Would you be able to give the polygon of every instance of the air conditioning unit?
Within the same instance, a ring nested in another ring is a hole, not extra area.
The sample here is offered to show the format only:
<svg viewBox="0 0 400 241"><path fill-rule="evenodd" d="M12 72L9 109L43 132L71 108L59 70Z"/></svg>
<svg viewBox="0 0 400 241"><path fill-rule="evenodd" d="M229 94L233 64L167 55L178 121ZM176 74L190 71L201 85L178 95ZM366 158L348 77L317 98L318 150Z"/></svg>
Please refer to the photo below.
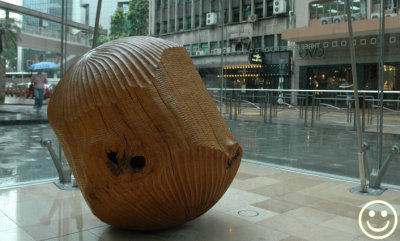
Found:
<svg viewBox="0 0 400 241"><path fill-rule="evenodd" d="M227 48L223 48L223 53L230 53L231 52L231 48L229 47L225 47Z"/></svg>
<svg viewBox="0 0 400 241"><path fill-rule="evenodd" d="M371 19L379 19L380 17L380 13L372 13L371 15Z"/></svg>
<svg viewBox="0 0 400 241"><path fill-rule="evenodd" d="M334 22L332 23L338 23L345 22L346 20L346 16L344 15L337 15L339 16L334 16L332 21Z"/></svg>
<svg viewBox="0 0 400 241"><path fill-rule="evenodd" d="M248 21L251 22L255 22L257 19L257 15L249 15L248 17Z"/></svg>
<svg viewBox="0 0 400 241"><path fill-rule="evenodd" d="M279 14L286 13L287 8L286 5L286 0L274 0L273 3L273 14Z"/></svg>
<svg viewBox="0 0 400 241"><path fill-rule="evenodd" d="M388 14L385 14L385 17L393 17L397 16L397 13L392 13Z"/></svg>
<svg viewBox="0 0 400 241"><path fill-rule="evenodd" d="M217 13L213 12L209 13L207 13L206 16L206 25L216 25L217 23Z"/></svg>
<svg viewBox="0 0 400 241"><path fill-rule="evenodd" d="M352 14L351 17L352 21L356 21L361 19L361 14Z"/></svg>
<svg viewBox="0 0 400 241"><path fill-rule="evenodd" d="M332 17L322 17L321 20L321 25L323 25L332 23Z"/></svg>
<svg viewBox="0 0 400 241"><path fill-rule="evenodd" d="M221 48L217 48L213 50L215 54L221 54Z"/></svg>
<svg viewBox="0 0 400 241"><path fill-rule="evenodd" d="M204 55L205 53L203 50L199 50L195 52L195 55Z"/></svg>

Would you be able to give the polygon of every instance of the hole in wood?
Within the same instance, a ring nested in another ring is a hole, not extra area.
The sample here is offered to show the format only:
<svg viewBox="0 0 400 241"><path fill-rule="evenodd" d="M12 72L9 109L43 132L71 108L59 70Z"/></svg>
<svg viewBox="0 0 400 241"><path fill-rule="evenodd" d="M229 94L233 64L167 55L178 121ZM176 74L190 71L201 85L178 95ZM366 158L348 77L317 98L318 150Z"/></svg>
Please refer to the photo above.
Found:
<svg viewBox="0 0 400 241"><path fill-rule="evenodd" d="M118 165L118 159L117 157L118 153L116 152L108 152L107 154L107 158L113 163Z"/></svg>
<svg viewBox="0 0 400 241"><path fill-rule="evenodd" d="M130 166L131 167L133 172L139 172L144 168L146 164L146 160L145 157L141 156L136 156L132 158L131 158L129 162Z"/></svg>

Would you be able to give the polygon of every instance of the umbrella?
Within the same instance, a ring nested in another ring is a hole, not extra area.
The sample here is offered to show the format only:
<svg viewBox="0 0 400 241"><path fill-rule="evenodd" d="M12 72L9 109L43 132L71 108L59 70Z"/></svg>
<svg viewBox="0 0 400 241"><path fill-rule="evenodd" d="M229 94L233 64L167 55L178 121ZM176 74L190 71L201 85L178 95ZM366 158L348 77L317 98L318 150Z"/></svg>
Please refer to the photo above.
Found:
<svg viewBox="0 0 400 241"><path fill-rule="evenodd" d="M39 62L34 64L33 64L29 66L28 71L41 70L55 68L59 67L60 66L53 62Z"/></svg>
<svg viewBox="0 0 400 241"><path fill-rule="evenodd" d="M340 88L352 88L353 86L353 84L348 82L346 82L342 83L339 87Z"/></svg>

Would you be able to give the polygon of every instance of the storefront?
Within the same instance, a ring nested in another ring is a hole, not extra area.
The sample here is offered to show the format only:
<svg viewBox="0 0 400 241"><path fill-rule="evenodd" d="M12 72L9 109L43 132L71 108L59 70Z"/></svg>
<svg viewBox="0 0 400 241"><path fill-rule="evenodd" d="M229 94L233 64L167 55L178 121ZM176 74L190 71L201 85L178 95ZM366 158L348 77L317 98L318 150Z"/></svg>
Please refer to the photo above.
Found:
<svg viewBox="0 0 400 241"><path fill-rule="evenodd" d="M223 69L224 74L223 75L225 84L224 87L230 88L253 89L275 89L279 88L290 89L291 87L290 81L291 75L291 51L263 52L256 52L250 51L247 63L225 65ZM207 87L212 87L217 88L221 86L221 67L207 68L199 68L200 77L202 77Z"/></svg>

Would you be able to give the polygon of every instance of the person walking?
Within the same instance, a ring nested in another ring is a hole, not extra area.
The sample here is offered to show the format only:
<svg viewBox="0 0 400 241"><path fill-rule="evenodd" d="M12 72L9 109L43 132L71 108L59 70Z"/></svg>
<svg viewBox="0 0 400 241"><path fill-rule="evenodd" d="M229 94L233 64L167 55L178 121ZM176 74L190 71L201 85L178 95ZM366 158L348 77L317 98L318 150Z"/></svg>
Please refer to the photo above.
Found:
<svg viewBox="0 0 400 241"><path fill-rule="evenodd" d="M33 108L38 112L41 110L43 102L45 89L45 84L49 83L48 82L47 80L47 76L44 72L43 74L43 70L38 70L38 74L33 74L31 78L31 84L33 85L34 89L34 98L35 96L34 104Z"/></svg>

